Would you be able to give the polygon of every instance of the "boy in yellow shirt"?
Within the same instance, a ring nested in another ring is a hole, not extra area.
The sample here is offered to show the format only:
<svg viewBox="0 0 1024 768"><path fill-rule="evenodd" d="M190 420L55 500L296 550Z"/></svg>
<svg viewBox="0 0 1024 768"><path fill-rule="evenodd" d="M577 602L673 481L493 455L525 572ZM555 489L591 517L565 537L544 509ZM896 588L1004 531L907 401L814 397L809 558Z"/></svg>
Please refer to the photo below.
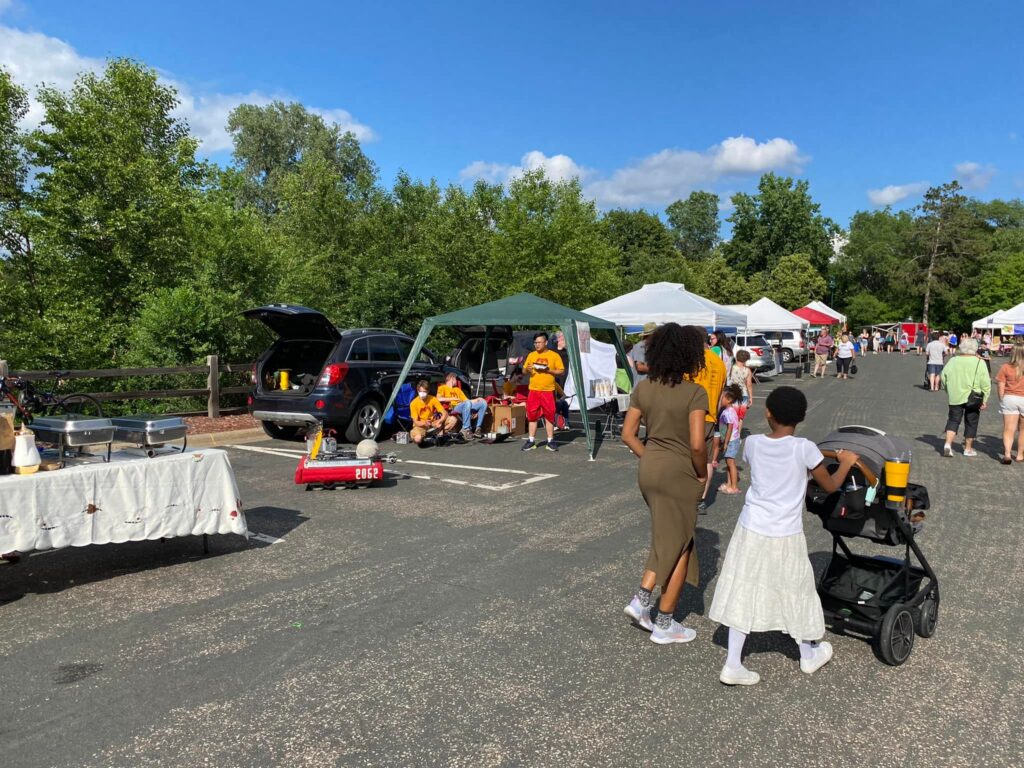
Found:
<svg viewBox="0 0 1024 768"><path fill-rule="evenodd" d="M460 418L462 425L462 436L467 439L472 436L478 438L482 437L482 427L487 411L487 402L482 398L468 399L460 387L457 375L453 372L448 372L445 379L445 384L439 385L437 391L437 399L454 414ZM475 431L471 432L472 416L476 415Z"/></svg>
<svg viewBox="0 0 1024 768"><path fill-rule="evenodd" d="M423 447L428 431L432 429L438 429L437 436L439 440L455 429L458 422L455 416L449 414L437 399L429 395L429 383L425 380L420 380L417 385L417 397L409 404L410 416L413 423L413 427L410 432L410 437L414 443Z"/></svg>
<svg viewBox="0 0 1024 768"><path fill-rule="evenodd" d="M529 437L522 447L523 451L534 450L537 446L535 439L538 418L544 417L547 437L546 449L550 451L558 451L554 438L554 432L556 409L554 396L556 385L555 377L564 372L564 366L558 353L547 348L548 334L540 331L534 338L534 350L527 357L524 363L524 372L531 376L526 406Z"/></svg>

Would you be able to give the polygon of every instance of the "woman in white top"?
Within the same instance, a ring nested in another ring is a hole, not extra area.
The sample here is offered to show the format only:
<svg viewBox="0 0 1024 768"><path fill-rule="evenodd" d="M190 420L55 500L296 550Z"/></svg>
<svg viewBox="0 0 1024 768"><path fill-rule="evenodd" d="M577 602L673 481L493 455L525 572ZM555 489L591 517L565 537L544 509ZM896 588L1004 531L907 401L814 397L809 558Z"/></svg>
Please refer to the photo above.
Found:
<svg viewBox="0 0 1024 768"><path fill-rule="evenodd" d="M765 414L771 434L748 436L743 456L750 470L750 487L727 550L708 617L729 627L728 656L719 680L728 685L754 685L761 677L742 665L742 651L748 632L783 631L799 643L801 671L811 674L832 658L832 646L827 642L817 642L825 633L824 617L801 523L809 471L821 489L831 493L839 488L859 456L846 450L840 453L838 469L830 475L814 442L795 436L796 426L806 417L807 397L793 387L781 386L767 396Z"/></svg>
<svg viewBox="0 0 1024 768"><path fill-rule="evenodd" d="M837 348L836 356L837 372L837 378L848 379L851 364L856 355L854 345L851 341L848 333L843 333Z"/></svg>

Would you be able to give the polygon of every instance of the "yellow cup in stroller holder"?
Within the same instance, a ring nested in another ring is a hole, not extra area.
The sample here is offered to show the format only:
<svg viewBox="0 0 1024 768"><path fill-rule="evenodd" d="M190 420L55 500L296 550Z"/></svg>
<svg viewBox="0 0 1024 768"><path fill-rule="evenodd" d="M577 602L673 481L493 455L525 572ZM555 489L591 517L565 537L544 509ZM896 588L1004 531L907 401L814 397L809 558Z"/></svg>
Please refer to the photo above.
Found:
<svg viewBox="0 0 1024 768"><path fill-rule="evenodd" d="M904 504L911 466L908 462L897 459L885 460L885 482L887 490L887 501L896 504Z"/></svg>

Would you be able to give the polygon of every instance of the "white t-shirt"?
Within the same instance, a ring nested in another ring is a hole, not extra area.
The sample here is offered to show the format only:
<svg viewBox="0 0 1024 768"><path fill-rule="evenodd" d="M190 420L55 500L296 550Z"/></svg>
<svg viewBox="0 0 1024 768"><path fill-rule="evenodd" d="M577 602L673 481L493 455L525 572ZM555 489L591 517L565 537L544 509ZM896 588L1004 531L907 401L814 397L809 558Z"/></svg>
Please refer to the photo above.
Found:
<svg viewBox="0 0 1024 768"><path fill-rule="evenodd" d="M852 342L846 341L848 342L840 342L837 348L837 357L842 358L852 358L854 351L854 346Z"/></svg>
<svg viewBox="0 0 1024 768"><path fill-rule="evenodd" d="M802 533L802 515L808 481L808 472L820 464L824 457L816 445L809 440L794 436L774 438L758 433L747 438L743 456L750 469L750 487L746 494L744 506L739 519L741 525L751 531L768 537L781 537Z"/></svg>
<svg viewBox="0 0 1024 768"><path fill-rule="evenodd" d="M933 340L926 345L927 363L929 364L942 365L944 361L944 356L946 348L941 340Z"/></svg>

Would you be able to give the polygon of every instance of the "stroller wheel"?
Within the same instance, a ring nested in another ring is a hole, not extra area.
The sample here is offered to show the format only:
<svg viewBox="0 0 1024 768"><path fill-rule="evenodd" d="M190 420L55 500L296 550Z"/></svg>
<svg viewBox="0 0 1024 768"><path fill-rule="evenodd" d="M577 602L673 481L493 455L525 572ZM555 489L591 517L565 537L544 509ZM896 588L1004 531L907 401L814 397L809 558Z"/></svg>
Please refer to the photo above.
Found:
<svg viewBox="0 0 1024 768"><path fill-rule="evenodd" d="M925 598L922 602L914 618L915 630L920 637L925 638L929 638L934 635L938 617L939 601L937 595Z"/></svg>
<svg viewBox="0 0 1024 768"><path fill-rule="evenodd" d="M915 638L913 617L910 609L903 604L898 603L890 608L883 618L882 625L877 640L878 653L886 663L896 667L903 664L911 654Z"/></svg>

